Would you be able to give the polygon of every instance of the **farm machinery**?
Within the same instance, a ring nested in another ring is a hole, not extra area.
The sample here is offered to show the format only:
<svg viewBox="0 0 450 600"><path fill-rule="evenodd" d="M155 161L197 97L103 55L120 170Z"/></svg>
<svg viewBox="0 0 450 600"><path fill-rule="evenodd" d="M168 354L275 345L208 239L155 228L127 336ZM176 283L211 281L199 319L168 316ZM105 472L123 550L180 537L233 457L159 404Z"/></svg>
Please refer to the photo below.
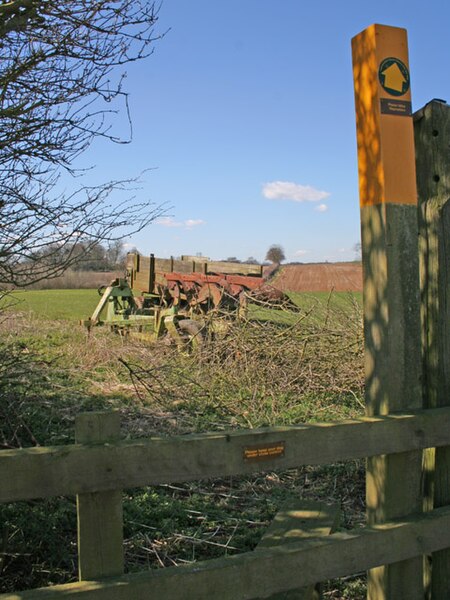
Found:
<svg viewBox="0 0 450 600"><path fill-rule="evenodd" d="M127 256L126 277L113 280L108 286L99 288L100 300L91 318L83 323L89 327L102 324L110 325L113 330L125 335L131 334L145 339L161 337L166 334L179 345L199 345L213 329L211 315L220 311L232 315L244 310L249 298L256 298L272 303L281 301L285 295L265 283L262 265L219 261L215 262L202 257L183 256L179 259L161 259L151 255L147 257L130 252Z"/></svg>

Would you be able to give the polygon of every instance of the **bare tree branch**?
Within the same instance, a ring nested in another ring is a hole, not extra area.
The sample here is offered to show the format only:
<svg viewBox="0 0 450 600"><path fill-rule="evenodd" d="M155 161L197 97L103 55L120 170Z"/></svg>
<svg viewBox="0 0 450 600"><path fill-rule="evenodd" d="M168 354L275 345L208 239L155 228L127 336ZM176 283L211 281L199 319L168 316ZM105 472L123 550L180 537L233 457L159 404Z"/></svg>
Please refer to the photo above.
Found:
<svg viewBox="0 0 450 600"><path fill-rule="evenodd" d="M73 193L63 194L57 192L60 171L80 175L75 166L76 159L98 138L105 138L117 143L131 142L132 131L122 66L148 57L158 36L154 32L158 17L158 7L146 0L68 0L63 3L52 0L0 0L0 285L24 285L43 278L58 275L76 259L68 253L62 263L50 259L51 249L87 240L112 240L124 234L122 227L129 233L140 230L163 211L149 202L136 203L132 193L123 198L134 186L135 180L109 182L99 187L79 187ZM119 138L112 129L113 119L120 111L128 121L129 132L125 139ZM120 193L122 199L117 203L116 198Z"/></svg>

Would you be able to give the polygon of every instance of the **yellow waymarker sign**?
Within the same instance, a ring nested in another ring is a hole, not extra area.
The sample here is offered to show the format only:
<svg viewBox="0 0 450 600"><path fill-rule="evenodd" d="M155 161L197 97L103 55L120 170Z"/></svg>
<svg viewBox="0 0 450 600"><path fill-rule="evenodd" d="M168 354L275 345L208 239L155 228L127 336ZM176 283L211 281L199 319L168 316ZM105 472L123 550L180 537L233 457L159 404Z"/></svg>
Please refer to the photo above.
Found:
<svg viewBox="0 0 450 600"><path fill-rule="evenodd" d="M411 99L407 39L406 29L374 24L352 39L353 68L355 92L360 200L361 207L387 202L402 204L413 204L417 203L413 126L411 114Z"/></svg>

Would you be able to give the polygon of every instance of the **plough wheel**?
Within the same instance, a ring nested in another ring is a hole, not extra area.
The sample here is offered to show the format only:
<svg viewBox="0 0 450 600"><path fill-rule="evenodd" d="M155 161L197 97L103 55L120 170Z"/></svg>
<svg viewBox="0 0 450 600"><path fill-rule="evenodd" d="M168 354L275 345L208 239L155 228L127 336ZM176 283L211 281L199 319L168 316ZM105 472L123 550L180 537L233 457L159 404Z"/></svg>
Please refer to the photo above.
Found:
<svg viewBox="0 0 450 600"><path fill-rule="evenodd" d="M224 291L222 288L215 284L208 284L200 287L196 296L191 302L191 307L200 306L205 313L212 308L217 308L221 303Z"/></svg>
<svg viewBox="0 0 450 600"><path fill-rule="evenodd" d="M197 321L190 319L182 319L178 321L177 326L180 332L180 335L193 347L197 347L201 345L204 341L204 326Z"/></svg>

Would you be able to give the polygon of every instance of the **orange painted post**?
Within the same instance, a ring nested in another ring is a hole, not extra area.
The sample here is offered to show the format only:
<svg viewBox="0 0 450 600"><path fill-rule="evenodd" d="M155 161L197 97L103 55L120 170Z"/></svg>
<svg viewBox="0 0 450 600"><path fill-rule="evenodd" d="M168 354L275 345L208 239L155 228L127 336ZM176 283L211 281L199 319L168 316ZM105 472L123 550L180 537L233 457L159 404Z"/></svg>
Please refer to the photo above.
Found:
<svg viewBox="0 0 450 600"><path fill-rule="evenodd" d="M352 40L356 107L360 202L362 207L384 203L407 204L417 205L415 162L414 137L411 115L411 95L406 30L380 25L372 25Z"/></svg>
<svg viewBox="0 0 450 600"><path fill-rule="evenodd" d="M372 25L355 37L352 42L356 113L363 260L366 408L368 416L413 409L422 407L420 305L418 251L418 227L413 124L411 114L411 94L406 30L395 27ZM421 478L421 451L370 458L367 464L366 498L369 525L380 522L422 511ZM423 579L422 556L418 558L371 570L368 579L368 599L373 600L423 600Z"/></svg>

